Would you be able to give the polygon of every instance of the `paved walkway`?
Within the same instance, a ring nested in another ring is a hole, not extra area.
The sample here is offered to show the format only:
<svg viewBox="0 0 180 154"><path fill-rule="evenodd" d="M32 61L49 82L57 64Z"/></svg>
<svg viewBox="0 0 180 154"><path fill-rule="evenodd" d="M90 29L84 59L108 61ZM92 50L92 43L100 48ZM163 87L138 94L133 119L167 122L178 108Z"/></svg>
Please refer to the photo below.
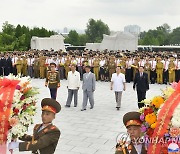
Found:
<svg viewBox="0 0 180 154"><path fill-rule="evenodd" d="M127 87L125 92L123 92L122 99L122 108L118 111L116 110L115 97L113 91L110 91L110 83L102 82L96 82L95 101L95 105L94 109L90 110L90 106L88 103L88 107L86 111L80 111L82 103L82 89L79 90L78 107L74 108L73 103L71 108L65 108L64 106L66 102L67 96L67 81L61 81L61 86L58 92L57 102L58 100L63 108L60 113L56 115L56 120L55 118L54 123L61 131L61 136L55 154L113 154L115 150L116 138L119 132L125 132L126 130L123 125L122 118L125 113L129 111L137 111L137 103L136 92L132 88L132 83L126 83ZM39 100L38 105L38 112L35 118L34 123L41 123L41 114L40 101L46 97L50 97L49 90L44 85L44 80L37 79L33 79L32 84L40 89L40 93L38 96ZM165 88L165 85L160 85L156 84L154 85L150 85L150 89L147 93L147 98L151 98L151 97L156 95L161 94L161 89ZM29 134L33 134L31 133L34 125L29 128ZM21 152L14 152L15 154L19 154ZM25 154L30 152L24 152Z"/></svg>

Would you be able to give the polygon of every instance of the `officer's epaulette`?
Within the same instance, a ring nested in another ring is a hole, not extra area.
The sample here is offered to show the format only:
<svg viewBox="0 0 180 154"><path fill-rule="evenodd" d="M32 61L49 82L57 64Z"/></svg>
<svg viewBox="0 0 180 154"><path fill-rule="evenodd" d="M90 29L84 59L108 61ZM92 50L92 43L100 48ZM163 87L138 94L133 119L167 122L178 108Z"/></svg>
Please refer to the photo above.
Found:
<svg viewBox="0 0 180 154"><path fill-rule="evenodd" d="M58 129L56 126L52 125L52 126L44 129L44 133L46 133L46 132Z"/></svg>
<svg viewBox="0 0 180 154"><path fill-rule="evenodd" d="M59 129L54 125L53 125L49 128L52 130Z"/></svg>

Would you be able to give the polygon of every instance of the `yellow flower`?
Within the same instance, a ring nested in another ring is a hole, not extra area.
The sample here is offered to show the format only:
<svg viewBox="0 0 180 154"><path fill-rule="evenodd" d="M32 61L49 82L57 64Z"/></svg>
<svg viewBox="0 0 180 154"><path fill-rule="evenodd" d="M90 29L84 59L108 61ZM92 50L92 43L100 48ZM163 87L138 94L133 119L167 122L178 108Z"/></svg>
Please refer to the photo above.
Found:
<svg viewBox="0 0 180 154"><path fill-rule="evenodd" d="M151 125L157 121L157 117L156 117L155 113L152 113L145 116L145 121L150 125Z"/></svg>
<svg viewBox="0 0 180 154"><path fill-rule="evenodd" d="M155 129L155 128L157 124L157 122L156 122L152 124L151 123L151 128L154 129Z"/></svg>
<svg viewBox="0 0 180 154"><path fill-rule="evenodd" d="M159 108L161 105L162 104L164 103L164 99L160 96L155 96L157 97L154 97L152 101L152 105L153 105L157 108Z"/></svg>

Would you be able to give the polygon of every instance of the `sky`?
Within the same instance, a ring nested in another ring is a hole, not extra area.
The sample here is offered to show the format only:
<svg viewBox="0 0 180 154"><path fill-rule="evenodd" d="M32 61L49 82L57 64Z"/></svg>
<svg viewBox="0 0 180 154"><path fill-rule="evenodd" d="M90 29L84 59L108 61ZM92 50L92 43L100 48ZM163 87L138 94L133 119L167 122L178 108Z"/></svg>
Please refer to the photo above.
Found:
<svg viewBox="0 0 180 154"><path fill-rule="evenodd" d="M71 29L84 30L89 19L92 18L96 20L100 19L107 24L112 31L123 31L125 25L138 25L141 27L141 31L146 31L150 29L154 29L159 26L165 23L168 23L172 29L180 26L180 0L0 0L0 29L2 28L2 24L6 21L16 26L18 24L29 26L30 28L35 27L44 27L50 30L62 31L64 27Z"/></svg>

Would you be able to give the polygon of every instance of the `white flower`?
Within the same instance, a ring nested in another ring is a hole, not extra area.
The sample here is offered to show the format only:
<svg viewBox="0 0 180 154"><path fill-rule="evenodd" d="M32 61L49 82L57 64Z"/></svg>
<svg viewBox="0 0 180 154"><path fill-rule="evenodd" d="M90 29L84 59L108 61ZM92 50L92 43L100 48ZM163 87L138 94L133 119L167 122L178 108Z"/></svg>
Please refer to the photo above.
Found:
<svg viewBox="0 0 180 154"><path fill-rule="evenodd" d="M173 127L179 127L180 129L180 103L175 110L172 117L171 122Z"/></svg>

